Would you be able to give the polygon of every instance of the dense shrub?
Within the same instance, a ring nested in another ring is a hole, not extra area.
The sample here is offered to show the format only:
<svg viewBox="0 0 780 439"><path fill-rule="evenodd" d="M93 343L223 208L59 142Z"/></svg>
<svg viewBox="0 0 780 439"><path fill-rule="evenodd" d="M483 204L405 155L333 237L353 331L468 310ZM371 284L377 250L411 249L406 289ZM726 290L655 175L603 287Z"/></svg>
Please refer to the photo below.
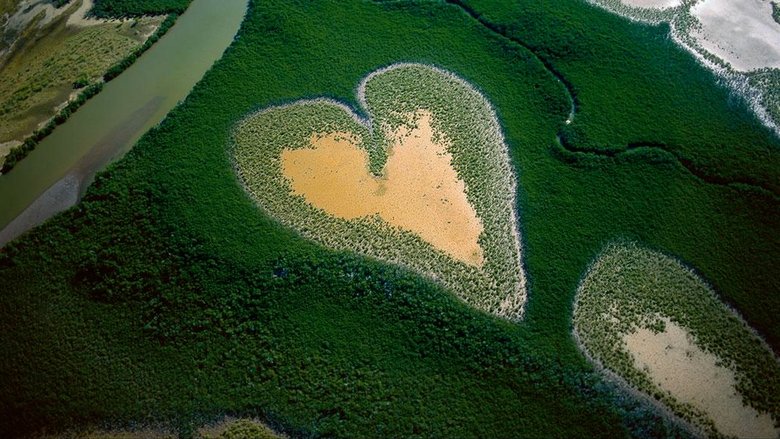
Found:
<svg viewBox="0 0 780 439"><path fill-rule="evenodd" d="M95 0L93 8L89 14L99 18L120 18L147 15L180 14L185 11L191 0Z"/></svg>

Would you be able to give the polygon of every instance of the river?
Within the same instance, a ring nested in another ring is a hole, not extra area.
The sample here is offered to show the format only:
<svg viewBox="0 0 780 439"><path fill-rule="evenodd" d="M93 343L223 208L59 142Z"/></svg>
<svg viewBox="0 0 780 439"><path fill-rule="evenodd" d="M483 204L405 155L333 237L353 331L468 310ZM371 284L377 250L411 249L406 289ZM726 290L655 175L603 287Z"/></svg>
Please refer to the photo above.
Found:
<svg viewBox="0 0 780 439"><path fill-rule="evenodd" d="M169 31L128 69L104 87L103 91L90 100L39 144L35 150L17 164L8 174L0 177L0 246L78 202L97 172L126 153L145 132L162 121L169 111L187 96L193 87L233 41L245 14L248 0L194 0Z"/></svg>

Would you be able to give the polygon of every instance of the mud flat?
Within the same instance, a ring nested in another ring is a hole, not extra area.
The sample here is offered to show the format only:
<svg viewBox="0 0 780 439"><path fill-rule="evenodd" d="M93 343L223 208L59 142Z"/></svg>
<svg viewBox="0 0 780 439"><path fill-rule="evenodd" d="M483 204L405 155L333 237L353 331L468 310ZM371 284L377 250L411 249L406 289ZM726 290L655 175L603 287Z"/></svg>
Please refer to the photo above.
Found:
<svg viewBox="0 0 780 439"><path fill-rule="evenodd" d="M671 257L628 243L610 245L594 262L583 279L575 299L574 336L585 355L607 374L630 388L640 392L668 413L678 417L692 429L711 436L762 437L779 437L780 431L774 425L780 418L780 362L771 349L737 314L722 303L708 285L689 269Z"/></svg>
<svg viewBox="0 0 780 439"><path fill-rule="evenodd" d="M704 0L697 3L691 8L690 13L701 24L692 28L691 34L703 49L726 62L735 69L741 71L748 71L763 68L780 68L780 24L774 22L772 4L765 0Z"/></svg>
<svg viewBox="0 0 780 439"><path fill-rule="evenodd" d="M471 306L506 319L521 319L526 295L515 206L515 178L497 118L488 101L472 86L449 72L419 64L399 64L370 73L358 87L358 97L370 120L363 120L342 103L324 99L300 101L251 114L235 127L233 153L236 171L249 196L267 213L304 236L333 249L355 252L413 269L445 285Z"/></svg>

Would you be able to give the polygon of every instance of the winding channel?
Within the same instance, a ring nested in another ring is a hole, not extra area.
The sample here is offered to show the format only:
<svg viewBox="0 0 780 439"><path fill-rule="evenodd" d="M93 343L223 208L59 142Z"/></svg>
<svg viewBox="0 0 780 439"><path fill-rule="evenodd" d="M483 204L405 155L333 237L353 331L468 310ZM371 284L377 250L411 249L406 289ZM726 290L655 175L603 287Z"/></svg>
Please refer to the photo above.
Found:
<svg viewBox="0 0 780 439"><path fill-rule="evenodd" d="M606 157L616 157L632 150L641 149L653 149L662 151L678 163L693 176L702 181L710 184L726 186L738 190L749 189L770 197L776 200L780 200L780 194L763 184L745 179L728 179L715 175L709 174L699 169L688 159L676 152L673 147L662 142L648 141L632 142L619 149L597 150L577 146L568 141L563 132L559 131L556 136L556 141L559 146L568 152L573 154ZM570 111L565 122L567 125L573 122L580 106L574 86L549 60L540 55L529 45L523 41L504 32L501 27L487 20L478 12L462 0L445 0L446 3L457 7L492 33L525 49L538 61L539 61L552 77L562 85L570 103Z"/></svg>
<svg viewBox="0 0 780 439"><path fill-rule="evenodd" d="M133 65L112 81L45 139L9 173L0 177L0 246L78 202L97 172L126 153L145 132L162 121L169 111L182 101L233 40L243 19L249 0L193 0L190 6L178 19L175 25Z"/></svg>

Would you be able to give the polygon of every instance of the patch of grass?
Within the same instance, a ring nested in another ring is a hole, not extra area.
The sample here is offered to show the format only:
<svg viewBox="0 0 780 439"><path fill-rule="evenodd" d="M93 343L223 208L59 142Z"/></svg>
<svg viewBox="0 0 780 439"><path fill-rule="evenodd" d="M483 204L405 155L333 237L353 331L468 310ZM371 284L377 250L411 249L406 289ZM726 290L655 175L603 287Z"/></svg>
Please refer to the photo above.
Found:
<svg viewBox="0 0 780 439"><path fill-rule="evenodd" d="M215 435L208 434L200 435L204 439L281 439L285 437L278 434L262 423L251 419L238 419L228 422L223 431Z"/></svg>
<svg viewBox="0 0 780 439"><path fill-rule="evenodd" d="M10 15L17 10L18 5L21 0L0 0L0 26L5 25L5 20L4 16L7 14Z"/></svg>

